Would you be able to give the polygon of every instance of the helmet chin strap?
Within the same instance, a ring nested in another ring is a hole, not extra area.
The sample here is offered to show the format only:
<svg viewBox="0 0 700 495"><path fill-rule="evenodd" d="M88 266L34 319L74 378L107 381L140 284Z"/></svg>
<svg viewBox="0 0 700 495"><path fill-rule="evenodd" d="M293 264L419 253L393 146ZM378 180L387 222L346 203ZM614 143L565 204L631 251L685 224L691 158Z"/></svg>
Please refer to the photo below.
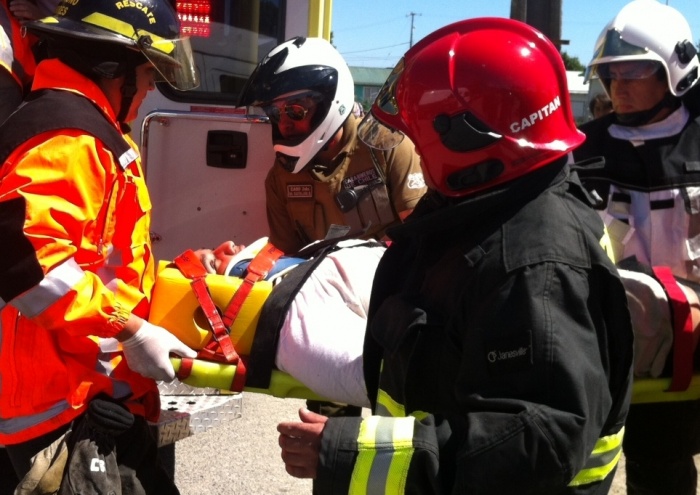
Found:
<svg viewBox="0 0 700 495"><path fill-rule="evenodd" d="M621 125L631 127L638 127L646 124L656 116L662 109L669 108L673 110L679 107L681 102L679 98L675 97L667 92L664 97L655 105L651 108L643 111L624 113L617 113L615 114L617 122Z"/></svg>
<svg viewBox="0 0 700 495"><path fill-rule="evenodd" d="M137 91L136 78L136 71L133 65L129 64L127 67L124 75L125 77L124 83L121 88L121 104L117 120L123 132L129 132L130 128L126 121L127 117L135 95Z"/></svg>

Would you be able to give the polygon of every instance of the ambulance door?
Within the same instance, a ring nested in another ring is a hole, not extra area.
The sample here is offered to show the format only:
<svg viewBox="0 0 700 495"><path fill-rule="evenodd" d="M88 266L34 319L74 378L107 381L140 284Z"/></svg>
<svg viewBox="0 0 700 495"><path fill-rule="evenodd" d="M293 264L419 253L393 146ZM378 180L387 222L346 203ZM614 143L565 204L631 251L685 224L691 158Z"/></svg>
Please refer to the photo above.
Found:
<svg viewBox="0 0 700 495"><path fill-rule="evenodd" d="M170 260L188 248L215 247L225 240L232 240L237 244L249 244L268 233L265 212L264 179L274 160L269 123L242 115L170 110L157 110L146 116L142 127L144 136L141 150L145 160L145 175L153 203L151 233L156 258Z"/></svg>
<svg viewBox="0 0 700 495"><path fill-rule="evenodd" d="M315 35L309 25L309 19L322 18L317 13L329 0L192 0L175 2L181 23L181 31L190 37L200 80L199 88L182 93L163 83L158 83L155 91L150 92L140 109L138 119L132 123L133 134L140 146L153 209L151 233L156 259L170 260L188 248L215 247L226 239L246 245L267 234L263 180L274 161L270 125L265 118L245 116L245 110L236 108L241 91L248 77L264 55L281 42L295 35Z"/></svg>

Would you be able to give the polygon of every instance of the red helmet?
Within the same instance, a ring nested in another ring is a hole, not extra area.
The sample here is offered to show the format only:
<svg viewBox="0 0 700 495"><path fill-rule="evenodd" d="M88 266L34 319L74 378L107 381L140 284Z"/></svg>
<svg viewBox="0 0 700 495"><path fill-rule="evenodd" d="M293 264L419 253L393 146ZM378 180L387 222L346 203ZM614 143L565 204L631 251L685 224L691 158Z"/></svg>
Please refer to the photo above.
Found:
<svg viewBox="0 0 700 495"><path fill-rule="evenodd" d="M384 148L396 143L396 130L413 140L420 156L425 177L431 187L448 196L462 196L486 189L524 175L557 159L582 143L585 136L577 129L571 109L564 65L559 52L545 36L527 24L504 18L478 18L461 21L444 27L427 36L409 50L390 75L360 129L360 136L370 145ZM378 123L390 128L389 132L377 128Z"/></svg>

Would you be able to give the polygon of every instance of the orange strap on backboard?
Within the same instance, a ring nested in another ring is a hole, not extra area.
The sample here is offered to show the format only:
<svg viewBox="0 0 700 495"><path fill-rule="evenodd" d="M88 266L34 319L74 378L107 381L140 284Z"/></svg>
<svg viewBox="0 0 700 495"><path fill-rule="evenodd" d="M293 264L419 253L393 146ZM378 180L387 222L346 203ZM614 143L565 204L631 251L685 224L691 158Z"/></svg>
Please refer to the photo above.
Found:
<svg viewBox="0 0 700 495"><path fill-rule="evenodd" d="M219 313L212 299L205 281L207 272L199 259L192 250L188 250L174 259L174 263L186 277L192 280L191 285L198 301L208 321L212 331L214 339L220 348L227 361L233 363L237 362L239 358L230 339L227 327L223 322Z"/></svg>
<svg viewBox="0 0 700 495"><path fill-rule="evenodd" d="M251 261L247 268L247 272L245 277L230 301L223 315L223 323L230 328L240 311L253 286L257 281L262 280L266 277L276 262L284 253L272 244L268 242L256 255Z"/></svg>

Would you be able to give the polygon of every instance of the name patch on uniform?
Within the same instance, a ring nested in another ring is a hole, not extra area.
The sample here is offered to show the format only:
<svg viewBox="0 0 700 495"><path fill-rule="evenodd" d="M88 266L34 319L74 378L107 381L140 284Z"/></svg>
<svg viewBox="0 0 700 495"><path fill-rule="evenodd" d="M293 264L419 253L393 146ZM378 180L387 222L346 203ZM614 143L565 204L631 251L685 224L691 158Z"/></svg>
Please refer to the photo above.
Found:
<svg viewBox="0 0 700 495"><path fill-rule="evenodd" d="M377 180L379 176L376 170L372 168L349 177L344 178L342 182L344 189L354 189L356 188Z"/></svg>
<svg viewBox="0 0 700 495"><path fill-rule="evenodd" d="M309 199L313 198L313 184L287 184L287 199Z"/></svg>

